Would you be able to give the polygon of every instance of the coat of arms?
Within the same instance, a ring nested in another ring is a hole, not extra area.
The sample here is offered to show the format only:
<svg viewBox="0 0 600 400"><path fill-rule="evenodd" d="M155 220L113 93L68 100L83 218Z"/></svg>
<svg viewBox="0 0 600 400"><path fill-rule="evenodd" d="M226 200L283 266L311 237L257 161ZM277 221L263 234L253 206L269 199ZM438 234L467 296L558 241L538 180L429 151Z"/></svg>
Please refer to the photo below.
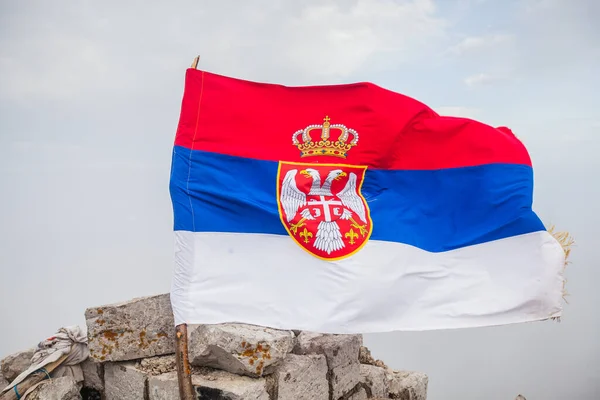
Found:
<svg viewBox="0 0 600 400"><path fill-rule="evenodd" d="M328 260L335 260L347 257L360 250L368 240L372 231L372 222L369 215L369 208L360 190L367 166L314 163L296 163L280 161L279 167L277 190L280 217L289 234L300 246L315 256ZM302 157L325 155L346 158L348 151L358 143L358 133L341 125L330 125L328 116L322 125L312 125L295 133L292 142L299 148ZM320 140L313 140L314 130L320 134ZM297 139L302 135L302 141ZM332 132L337 136L331 137Z"/></svg>

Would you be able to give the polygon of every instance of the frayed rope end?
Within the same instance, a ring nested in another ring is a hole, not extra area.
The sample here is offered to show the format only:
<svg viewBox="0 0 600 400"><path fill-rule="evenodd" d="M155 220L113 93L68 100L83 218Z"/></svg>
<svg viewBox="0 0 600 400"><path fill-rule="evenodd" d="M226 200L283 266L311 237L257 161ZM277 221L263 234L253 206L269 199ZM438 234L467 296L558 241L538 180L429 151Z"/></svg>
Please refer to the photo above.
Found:
<svg viewBox="0 0 600 400"><path fill-rule="evenodd" d="M564 252L565 256L565 261L563 269L561 272L563 275L563 280L562 297L565 303L569 304L566 298L569 294L566 289L567 278L564 278L564 274L566 267L570 262L569 257L571 253L571 249L575 242L572 236L567 232L557 232L553 224L548 231L557 241L561 246ZM553 319L557 319L560 323L560 317L552 318Z"/></svg>

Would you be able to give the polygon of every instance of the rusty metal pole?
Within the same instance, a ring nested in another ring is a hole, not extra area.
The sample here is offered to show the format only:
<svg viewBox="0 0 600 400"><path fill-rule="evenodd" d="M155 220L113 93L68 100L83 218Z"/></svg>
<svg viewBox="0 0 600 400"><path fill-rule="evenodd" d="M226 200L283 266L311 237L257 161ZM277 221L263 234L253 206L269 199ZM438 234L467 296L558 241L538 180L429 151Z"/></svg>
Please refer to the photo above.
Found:
<svg viewBox="0 0 600 400"><path fill-rule="evenodd" d="M178 380L180 397L181 400L194 400L194 390L191 378L191 371L188 354L188 343L187 324L181 324L176 326L176 359Z"/></svg>
<svg viewBox="0 0 600 400"><path fill-rule="evenodd" d="M176 362L180 400L194 400L195 396L191 376L191 370L189 362L188 347L188 337L187 324L181 324L176 326ZM196 69L199 61L199 55L193 61L191 67Z"/></svg>

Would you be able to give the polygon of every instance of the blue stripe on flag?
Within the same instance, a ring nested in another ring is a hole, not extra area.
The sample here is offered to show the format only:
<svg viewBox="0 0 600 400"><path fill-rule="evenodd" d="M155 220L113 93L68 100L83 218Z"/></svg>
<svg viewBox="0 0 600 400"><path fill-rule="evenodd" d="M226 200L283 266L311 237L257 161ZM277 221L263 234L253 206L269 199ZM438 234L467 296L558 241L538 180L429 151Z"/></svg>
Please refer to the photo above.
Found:
<svg viewBox="0 0 600 400"><path fill-rule="evenodd" d="M362 192L369 205L374 228L370 239L408 244L432 252L445 251L546 229L532 209L533 169L527 166L512 164L489 164L480 166L437 170L367 170ZM276 195L277 162L236 157L175 147L173 153L173 162L170 188L174 211L176 231L258 233L288 235L279 218Z"/></svg>

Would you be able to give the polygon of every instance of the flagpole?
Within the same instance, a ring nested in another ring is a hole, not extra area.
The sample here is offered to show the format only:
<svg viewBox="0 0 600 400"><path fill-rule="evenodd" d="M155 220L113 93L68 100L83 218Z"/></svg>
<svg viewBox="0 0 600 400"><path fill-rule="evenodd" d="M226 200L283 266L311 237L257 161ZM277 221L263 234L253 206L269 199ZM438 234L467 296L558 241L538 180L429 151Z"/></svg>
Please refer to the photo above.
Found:
<svg viewBox="0 0 600 400"><path fill-rule="evenodd" d="M177 372L180 397L181 400L194 400L194 391L191 378L191 370L189 362L188 349L188 339L187 324L181 324L176 326L176 356Z"/></svg>
<svg viewBox="0 0 600 400"><path fill-rule="evenodd" d="M193 386L191 376L191 368L189 363L188 342L188 335L187 324L181 324L176 326L176 362L180 400L193 400L195 399ZM192 68L196 69L199 62L200 56L196 56L193 61L191 67Z"/></svg>
<svg viewBox="0 0 600 400"><path fill-rule="evenodd" d="M196 69L197 69L197 64L198 66L200 56L199 55L195 57L192 63L191 68Z"/></svg>

